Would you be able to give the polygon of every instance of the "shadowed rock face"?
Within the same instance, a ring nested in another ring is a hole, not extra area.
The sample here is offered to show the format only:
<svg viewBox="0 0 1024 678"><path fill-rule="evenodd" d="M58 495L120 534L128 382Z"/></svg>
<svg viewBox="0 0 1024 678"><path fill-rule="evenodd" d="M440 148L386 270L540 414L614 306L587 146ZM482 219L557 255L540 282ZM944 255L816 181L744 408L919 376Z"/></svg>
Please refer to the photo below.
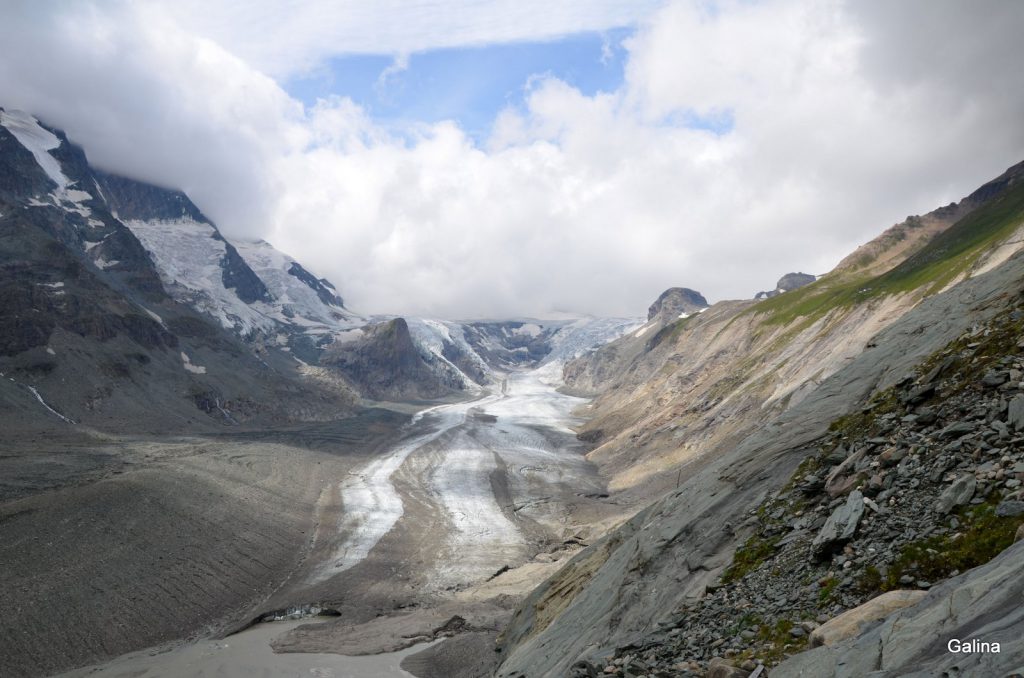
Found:
<svg viewBox="0 0 1024 678"><path fill-rule="evenodd" d="M255 274L238 253L235 247L225 241L225 255L221 262L223 285L229 289L234 289L239 299L248 304L258 301L273 301L263 281Z"/></svg>
<svg viewBox="0 0 1024 678"><path fill-rule="evenodd" d="M211 223L183 192L153 186L130 179L97 171L95 180L113 211L122 219L147 221L162 220L189 219L204 223ZM223 240L219 233L215 231L213 237L225 243L225 254L220 263L223 283L226 288L233 289L242 301L249 304L259 301L268 302L272 300L264 283L252 270L231 244Z"/></svg>
<svg viewBox="0 0 1024 678"><path fill-rule="evenodd" d="M407 322L402 317L363 328L363 336L356 340L331 345L321 359L321 363L338 370L356 386L360 392L371 399L414 400L442 397L462 388L462 384L453 379L445 380L442 372L432 370L427 361L431 358L421 353L412 339Z"/></svg>
<svg viewBox="0 0 1024 678"><path fill-rule="evenodd" d="M326 304L340 307L344 306L344 301L336 292L331 284L325 279L318 279L307 271L300 265L296 262L293 262L287 272L301 281L316 292L321 301Z"/></svg>
<svg viewBox="0 0 1024 678"><path fill-rule="evenodd" d="M72 421L107 430L218 426L264 417L274 420L332 415L347 411L344 398L300 382L292 357L265 351L261 356L202 313L169 296L149 252L120 217L154 220L206 219L184 194L108 174L91 167L83 151L69 142L63 133L46 127L25 114L5 112L0 127L0 369L7 377L0 386L0 417L5 427L24 430L69 426ZM221 273L242 300L269 300L268 289L228 243Z"/></svg>
<svg viewBox="0 0 1024 678"><path fill-rule="evenodd" d="M651 306L648 311L648 321L658 318L667 321L677 318L683 313L692 314L700 311L709 306L708 302L702 294L694 290L687 288L673 287L663 292Z"/></svg>
<svg viewBox="0 0 1024 678"><path fill-rule="evenodd" d="M199 222L208 220L183 192L162 188L95 169L95 180L105 198L120 219L154 219L169 220L189 218Z"/></svg>

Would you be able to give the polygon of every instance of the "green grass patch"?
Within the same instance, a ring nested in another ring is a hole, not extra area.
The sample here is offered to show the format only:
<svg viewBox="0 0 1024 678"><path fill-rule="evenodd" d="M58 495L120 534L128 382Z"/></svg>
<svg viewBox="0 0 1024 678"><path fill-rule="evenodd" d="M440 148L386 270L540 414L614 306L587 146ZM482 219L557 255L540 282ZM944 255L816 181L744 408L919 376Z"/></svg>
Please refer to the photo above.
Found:
<svg viewBox="0 0 1024 678"><path fill-rule="evenodd" d="M780 495L785 495L791 492L806 475L813 473L822 467L822 458L819 453L812 453L807 456L798 466L787 483L780 492Z"/></svg>
<svg viewBox="0 0 1024 678"><path fill-rule="evenodd" d="M764 300L744 312L764 315L764 323L788 325L800 318L806 318L803 327L837 309L848 309L860 303L880 296L919 291L925 295L937 292L976 263L981 255L988 247L1010 235L1024 220L1024 183L1020 183L966 216L936 236L921 249L891 270L876 277L848 273L830 274L810 285Z"/></svg>
<svg viewBox="0 0 1024 678"><path fill-rule="evenodd" d="M688 321L697 314L693 314L685 318L681 318L659 330L649 341L647 345L649 351L666 341L675 341L679 336L688 323Z"/></svg>
<svg viewBox="0 0 1024 678"><path fill-rule="evenodd" d="M877 419L882 415L897 412L901 412L903 408L899 400L899 394L895 386L891 388L875 393L868 402L867 406L860 411L849 414L839 418L832 422L829 427L830 431L852 438L870 437L877 427Z"/></svg>
<svg viewBox="0 0 1024 678"><path fill-rule="evenodd" d="M864 570L857 583L857 590L863 594L873 594L881 591L884 583L884 579L880 571L872 565L868 565Z"/></svg>
<svg viewBox="0 0 1024 678"><path fill-rule="evenodd" d="M808 641L808 635L797 638L791 637L790 632L795 623L787 619L780 619L774 625L762 624L759 629L757 638L763 645L763 651L758 653L764 662L769 665L773 665L781 661L787 656L800 651L805 647Z"/></svg>
<svg viewBox="0 0 1024 678"><path fill-rule="evenodd" d="M995 516L995 500L988 503L969 508L960 512L965 523L957 535L943 535L927 538L907 545L893 563L881 585L881 590L886 591L901 588L900 578L905 575L931 582L936 582L949 577L955 571L960 573L988 562L1012 544L1016 530L1024 521L1024 516L1010 517Z"/></svg>
<svg viewBox="0 0 1024 678"><path fill-rule="evenodd" d="M877 285L881 292L907 291L927 286L927 293L936 292L975 263L987 247L1011 234L1024 218L1024 183L1020 183L976 210L933 238L926 246L890 271L880 276Z"/></svg>
<svg viewBox="0 0 1024 678"><path fill-rule="evenodd" d="M823 605L831 601L838 587L840 580L835 577L829 577L825 584L820 588L818 598L819 605Z"/></svg>
<svg viewBox="0 0 1024 678"><path fill-rule="evenodd" d="M765 538L755 533L744 544L736 550L732 563L722 575L722 582L728 584L741 578L761 565L774 553L775 546L781 537L775 536Z"/></svg>

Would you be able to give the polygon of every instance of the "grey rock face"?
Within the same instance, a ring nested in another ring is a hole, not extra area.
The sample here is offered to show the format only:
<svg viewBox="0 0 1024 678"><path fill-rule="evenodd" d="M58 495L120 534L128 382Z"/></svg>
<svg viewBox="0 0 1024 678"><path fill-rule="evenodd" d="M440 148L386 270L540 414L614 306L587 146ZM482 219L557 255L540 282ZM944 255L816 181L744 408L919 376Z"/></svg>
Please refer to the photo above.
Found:
<svg viewBox="0 0 1024 678"><path fill-rule="evenodd" d="M853 638L796 655L772 670L772 678L851 678L863 676L913 676L919 678L943 675L976 676L1003 676L1018 672L1021 666L1020 629L1024 623L1024 607L1020 603L1020 592L1024 584L1024 568L1019 567L1024 554L1024 544L1016 543L989 563L935 586L923 600L890 616L880 624ZM949 652L947 645L951 638L966 642L971 639L1000 644L1000 652Z"/></svg>
<svg viewBox="0 0 1024 678"><path fill-rule="evenodd" d="M222 274L222 280L225 288L234 289L239 299L248 304L258 301L272 302L270 294L263 282L241 257L234 246L225 241L225 253L220 263Z"/></svg>
<svg viewBox="0 0 1024 678"><path fill-rule="evenodd" d="M1008 411L1007 424L1016 431L1024 431L1024 394L1018 394L1008 403Z"/></svg>
<svg viewBox="0 0 1024 678"><path fill-rule="evenodd" d="M1002 370L990 371L984 375L981 381L982 385L986 387L993 388L997 387L1005 383L1009 379L1009 375L1008 371Z"/></svg>
<svg viewBox="0 0 1024 678"><path fill-rule="evenodd" d="M652 320L657 317L665 321L675 320L681 313L693 314L709 306L707 300L700 292L687 288L673 287L663 292L651 306L648 312L648 320Z"/></svg>
<svg viewBox="0 0 1024 678"><path fill-rule="evenodd" d="M965 422L956 422L938 432L938 437L944 440L958 438L974 431L974 426Z"/></svg>
<svg viewBox="0 0 1024 678"><path fill-rule="evenodd" d="M121 219L153 219L170 220L186 218L198 221L208 221L200 211L183 192L161 188L98 170L94 170L96 182L113 209Z"/></svg>
<svg viewBox="0 0 1024 678"><path fill-rule="evenodd" d="M976 477L972 474L964 474L957 478L940 496L935 505L935 510L942 514L948 514L954 507L967 504L973 496L976 488Z"/></svg>
<svg viewBox="0 0 1024 678"><path fill-rule="evenodd" d="M1013 517L1021 515L1024 515L1024 501L1012 500L1008 500L1000 503L997 507L995 512L998 517Z"/></svg>
<svg viewBox="0 0 1024 678"><path fill-rule="evenodd" d="M326 304L340 307L344 306L344 301L337 293L335 289L331 283L325 279L318 279L296 262L293 262L288 271L289 274L297 278L316 292L321 301Z"/></svg>
<svg viewBox="0 0 1024 678"><path fill-rule="evenodd" d="M812 548L815 554L820 557L828 554L853 537L864 511L864 499L862 494L855 489L848 497L846 503L836 508L827 520L812 543Z"/></svg>
<svg viewBox="0 0 1024 678"><path fill-rule="evenodd" d="M407 323L403 318L392 320L363 328L364 336L357 340L329 346L321 360L321 364L340 371L364 394L369 398L399 400L432 398L446 395L462 388L464 384L444 380L440 373L431 370L427 362L428 357L422 355L412 340Z"/></svg>

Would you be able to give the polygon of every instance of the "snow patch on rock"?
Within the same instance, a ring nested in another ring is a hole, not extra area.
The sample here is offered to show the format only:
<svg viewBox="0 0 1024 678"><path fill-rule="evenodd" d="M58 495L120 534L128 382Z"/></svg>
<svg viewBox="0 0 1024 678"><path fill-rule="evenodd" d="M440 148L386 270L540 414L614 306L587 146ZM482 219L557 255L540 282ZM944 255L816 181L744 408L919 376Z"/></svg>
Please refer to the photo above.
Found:
<svg viewBox="0 0 1024 678"><path fill-rule="evenodd" d="M205 374L207 370L205 366L194 365L191 361L189 356L183 351L180 353L183 364L185 370L195 374Z"/></svg>

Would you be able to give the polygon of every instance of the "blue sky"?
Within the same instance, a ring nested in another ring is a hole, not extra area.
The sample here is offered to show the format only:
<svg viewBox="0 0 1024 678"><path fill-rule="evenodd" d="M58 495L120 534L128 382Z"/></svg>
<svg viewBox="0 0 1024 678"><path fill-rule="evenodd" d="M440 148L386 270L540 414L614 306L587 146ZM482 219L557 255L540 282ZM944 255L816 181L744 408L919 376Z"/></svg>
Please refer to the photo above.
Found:
<svg viewBox="0 0 1024 678"><path fill-rule="evenodd" d="M589 95L616 90L622 83L627 54L621 43L632 33L631 27L604 31L577 33L553 40L439 49L409 55L405 68L396 68L396 58L391 55L352 55L333 58L310 75L290 79L284 86L288 93L311 107L317 99L335 95L348 97L365 109L377 123L399 127L414 123L430 123L454 119L465 132L478 141L486 137L497 114L505 107L522 105L533 76L553 76Z"/></svg>

